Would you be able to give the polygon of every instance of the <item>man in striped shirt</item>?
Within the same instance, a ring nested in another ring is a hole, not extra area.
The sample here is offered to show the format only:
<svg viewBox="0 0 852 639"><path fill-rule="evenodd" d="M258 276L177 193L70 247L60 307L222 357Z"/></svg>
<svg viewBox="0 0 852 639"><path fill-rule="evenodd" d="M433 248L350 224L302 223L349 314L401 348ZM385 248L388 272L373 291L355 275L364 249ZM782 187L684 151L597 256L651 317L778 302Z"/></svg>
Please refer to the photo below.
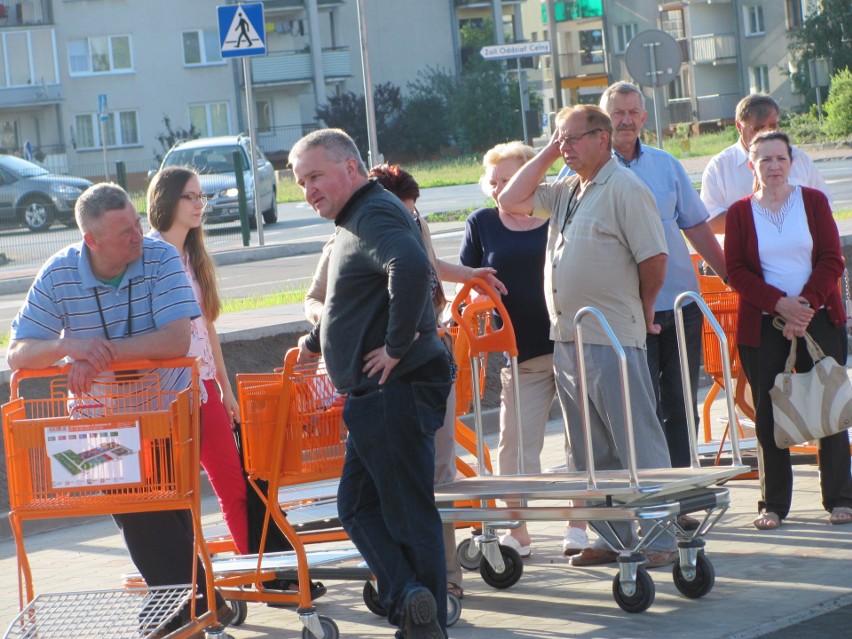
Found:
<svg viewBox="0 0 852 639"><path fill-rule="evenodd" d="M13 321L7 359L10 369L45 369L66 357L71 363L68 381L70 393L78 396L91 390L98 375L114 362L182 357L189 351L191 319L201 314L176 249L169 244L143 236L140 218L124 189L114 184L97 184L86 190L77 201L75 215L84 240L69 246L52 256L39 271L24 303ZM194 556L192 528L188 510L114 515L132 558L147 583L152 586L191 583ZM161 390L180 390L188 385L189 375L185 372L161 379Z"/></svg>

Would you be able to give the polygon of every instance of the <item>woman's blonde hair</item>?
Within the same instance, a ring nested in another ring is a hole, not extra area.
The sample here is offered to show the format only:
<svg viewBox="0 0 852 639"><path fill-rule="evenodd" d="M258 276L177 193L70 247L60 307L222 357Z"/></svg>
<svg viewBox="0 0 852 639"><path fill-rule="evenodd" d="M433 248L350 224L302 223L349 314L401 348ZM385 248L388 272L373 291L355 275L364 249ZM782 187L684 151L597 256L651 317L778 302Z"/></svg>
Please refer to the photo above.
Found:
<svg viewBox="0 0 852 639"><path fill-rule="evenodd" d="M162 233L169 230L174 222L176 209L188 181L194 177L198 177L196 172L188 167L176 166L166 168L158 172L151 181L147 193L147 205L149 225ZM213 323L220 315L221 305L213 261L205 247L203 228L199 226L188 231L185 241L184 248L199 284L202 298L200 302L205 319Z"/></svg>
<svg viewBox="0 0 852 639"><path fill-rule="evenodd" d="M534 148L519 141L510 141L510 142L498 144L486 152L483 158L483 166L484 172L479 181L480 187L488 197L491 193L491 188L489 184L490 174L491 170L501 162L507 160L518 160L523 164L533 158L537 154Z"/></svg>

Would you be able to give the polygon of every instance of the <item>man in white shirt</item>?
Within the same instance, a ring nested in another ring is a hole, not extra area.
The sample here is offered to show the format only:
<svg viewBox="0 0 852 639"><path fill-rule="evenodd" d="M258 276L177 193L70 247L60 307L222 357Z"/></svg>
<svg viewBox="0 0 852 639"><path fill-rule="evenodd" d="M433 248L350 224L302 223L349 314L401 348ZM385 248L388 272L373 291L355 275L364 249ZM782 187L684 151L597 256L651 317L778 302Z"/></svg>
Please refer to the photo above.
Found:
<svg viewBox="0 0 852 639"><path fill-rule="evenodd" d="M752 140L759 132L777 130L780 111L779 105L771 96L764 94L752 94L742 99L737 105L735 118L740 137L738 141L712 158L703 172L700 196L706 207L710 216L709 224L715 233L724 233L726 213L731 204L755 191L753 187L754 176L748 165L748 150ZM812 187L825 193L831 204L831 196L825 181L818 172L812 160L802 151L793 149L791 170L788 179L790 184Z"/></svg>

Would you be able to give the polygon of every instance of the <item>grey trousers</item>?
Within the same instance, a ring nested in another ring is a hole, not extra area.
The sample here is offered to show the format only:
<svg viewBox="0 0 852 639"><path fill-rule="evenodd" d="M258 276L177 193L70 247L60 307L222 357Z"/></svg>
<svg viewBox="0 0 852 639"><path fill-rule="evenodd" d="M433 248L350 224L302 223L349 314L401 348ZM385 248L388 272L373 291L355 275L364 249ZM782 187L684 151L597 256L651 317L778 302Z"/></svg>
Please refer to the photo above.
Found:
<svg viewBox="0 0 852 639"><path fill-rule="evenodd" d="M583 347L588 390L593 460L597 470L627 469L628 461L626 426L623 409L618 356L610 346L588 344ZM664 432L657 417L653 390L644 349L626 347L626 355L637 468L670 468L671 464ZM555 342L554 365L558 397L567 420L567 426L574 468L580 470L587 470L587 453L584 440L577 358L577 350L574 342ZM621 541L628 547L636 544L635 526L631 521L611 524ZM674 535L667 533L650 542L648 548L652 550L674 550L675 544ZM618 548L620 544L606 535L608 543ZM600 538L594 545L600 549L607 546ZM606 530L605 526L594 527L600 534Z"/></svg>

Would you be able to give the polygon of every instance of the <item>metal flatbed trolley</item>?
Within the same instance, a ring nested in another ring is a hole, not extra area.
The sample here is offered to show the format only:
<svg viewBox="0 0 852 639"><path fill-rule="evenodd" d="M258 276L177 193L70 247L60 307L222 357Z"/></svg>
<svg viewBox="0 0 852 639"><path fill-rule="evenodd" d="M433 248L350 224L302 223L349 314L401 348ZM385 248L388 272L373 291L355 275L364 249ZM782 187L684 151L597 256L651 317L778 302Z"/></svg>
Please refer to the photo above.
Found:
<svg viewBox="0 0 852 639"><path fill-rule="evenodd" d="M41 639L79 637L122 639L164 636L166 623L189 601L192 622L167 636L171 639L186 638L204 628L207 639L222 639L226 636L216 617L215 605L202 615L195 615L195 584L170 587L68 592L33 596L32 575L24 544L22 524L25 520L184 509L190 510L195 536L194 549L209 575L203 589L208 601L215 601L210 560L201 534L199 492L199 375L195 359L127 362L103 372L88 395L69 399L68 382L69 366L14 372L11 382L11 399L2 409L11 510L9 518L16 545L21 613L9 627L4 637ZM177 392L163 388L160 381L168 375L187 374L192 378L188 388ZM24 398L19 388L24 381L34 397Z"/></svg>
<svg viewBox="0 0 852 639"><path fill-rule="evenodd" d="M613 580L613 598L623 610L634 613L643 612L654 602L655 586L644 566L643 548L667 530L676 534L679 556L672 569L675 586L685 596L696 599L709 593L714 584L715 572L704 551L705 538L730 505L729 491L720 484L748 469L741 462L736 428L731 430L732 465L702 467L698 459L693 411L687 411L692 454L690 468L658 469L637 469L625 353L599 310L585 306L575 317L575 336L578 352L583 353L583 323L591 317L600 323L620 361L620 377L627 434L628 469L617 471L596 471L593 460L587 396L583 397L584 435L588 461L588 471L535 475L493 476L484 475L441 486L436 492L436 501L497 499L521 502L519 506L487 507L440 509L445 521L483 519L483 533L473 540L482 552L480 571L488 584L499 588L512 586L520 577L523 567L515 551L499 544L493 528L507 527L499 522L526 521L586 520L618 552L618 571ZM479 351L508 351L515 379L517 375L517 359L511 323L498 296L482 280L467 283L453 303L453 315L468 335L472 357ZM462 321L457 303L473 285L486 292L505 323L502 328L488 335L479 335L469 328L476 323ZM730 364L725 334L700 296L690 291L679 296L674 305L682 371L687 371L682 306L693 299L710 322L721 343L726 385L730 383ZM646 521L649 529L635 547L626 545L607 522ZM676 524L677 515L702 511L704 516L698 529L689 533ZM476 437L482 441L481 407L474 404ZM692 405L692 392L686 379L682 380L686 405ZM582 356L578 358L580 385L585 388L585 366ZM474 398L478 397L478 372L475 360L473 364ZM733 422L734 396L727 394L728 415ZM568 500L582 500L585 506L567 506ZM544 501L546 505L528 505L527 500Z"/></svg>

